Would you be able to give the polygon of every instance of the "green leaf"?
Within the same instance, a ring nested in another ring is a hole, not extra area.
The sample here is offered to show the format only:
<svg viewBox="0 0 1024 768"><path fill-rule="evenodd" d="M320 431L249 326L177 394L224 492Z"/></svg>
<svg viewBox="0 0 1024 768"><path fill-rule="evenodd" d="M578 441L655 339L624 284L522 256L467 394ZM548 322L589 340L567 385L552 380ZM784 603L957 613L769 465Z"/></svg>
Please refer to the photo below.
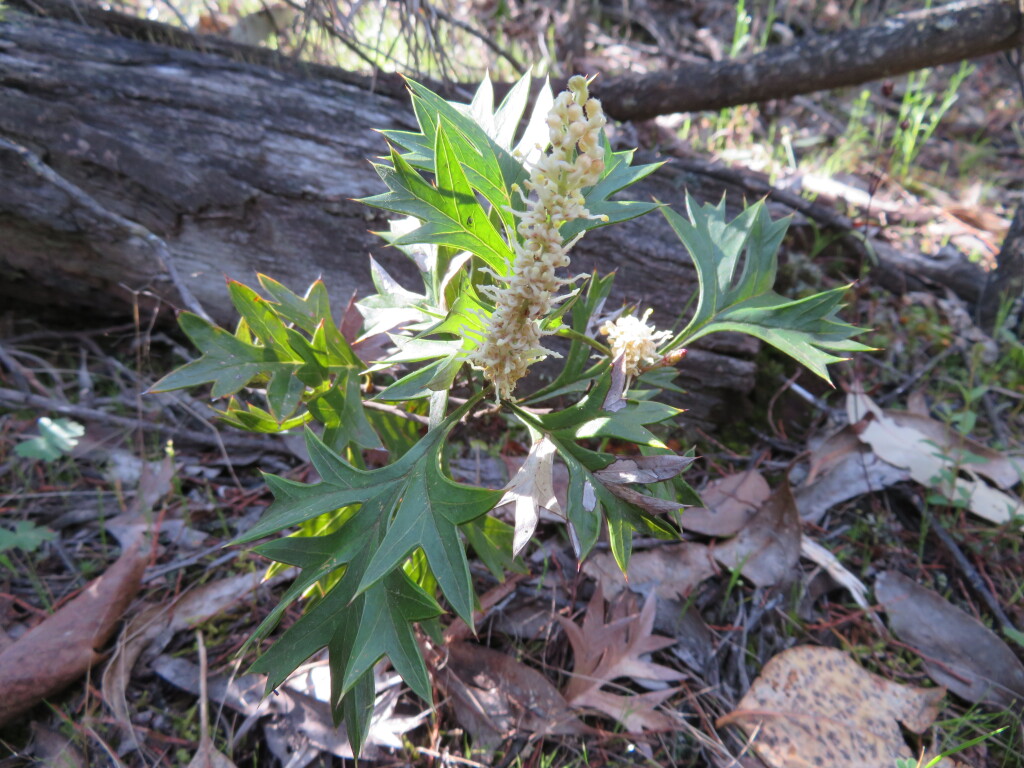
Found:
<svg viewBox="0 0 1024 768"><path fill-rule="evenodd" d="M461 485L444 476L439 469L439 451L431 460L420 462L405 479L402 495L385 538L363 577L359 590L364 590L393 570L417 548L422 548L442 591L457 614L472 625L473 597L472 581L464 548L458 533L458 526L486 513L500 498L501 492Z"/></svg>
<svg viewBox="0 0 1024 768"><path fill-rule="evenodd" d="M15 445L15 454L21 457L52 462L71 452L85 433L84 426L73 420L62 418L52 420L47 417L40 417L37 423L40 435Z"/></svg>
<svg viewBox="0 0 1024 768"><path fill-rule="evenodd" d="M648 401L627 401L627 407L614 413L604 410L603 405L611 386L611 374L606 372L596 380L591 391L578 403L563 410L538 416L512 406L519 418L531 427L548 436L570 472L566 514L577 556L583 558L589 553L599 536L602 519L606 521L612 551L619 565L625 570L630 552L632 530L643 530L651 535L677 537L677 533L670 525L609 492L594 473L605 468L616 459L613 455L591 450L579 444L579 440L596 437L615 437L663 450L665 445L643 426L673 417L682 411L671 407Z"/></svg>
<svg viewBox="0 0 1024 768"><path fill-rule="evenodd" d="M326 364L334 365L360 366L360 361L333 321L328 293L324 283L320 278L311 284L304 297L299 296L268 276L259 273L258 278L261 285L276 303L273 308L283 318L314 338L314 348L327 354ZM317 338L322 338L322 342L318 342Z"/></svg>
<svg viewBox="0 0 1024 768"><path fill-rule="evenodd" d="M0 553L13 549L19 549L25 552L35 552L44 542L53 540L57 537L53 531L39 526L28 520L18 520L13 530L0 526Z"/></svg>
<svg viewBox="0 0 1024 768"><path fill-rule="evenodd" d="M363 199L365 204L415 217L423 222L421 226L394 241L394 245L424 243L449 246L471 252L482 259L499 274L505 274L514 255L491 222L486 212L480 207L444 130L439 127L436 133L438 158L437 186L432 186L394 150L391 155L392 167L376 163L375 170L391 191Z"/></svg>
<svg viewBox="0 0 1024 768"><path fill-rule="evenodd" d="M697 269L700 287L699 301L694 316L686 327L666 345L665 351L690 343L712 332L732 330L750 334L776 347L831 383L826 365L845 359L831 352L869 351L868 347L851 338L864 330L840 321L837 315L846 287L841 287L798 300L788 300L773 291L778 261L777 252L788 226L788 220L772 221L763 200L748 207L730 223L725 220L725 199L716 206L706 204L700 207L689 195L687 201L689 222L667 207L661 209L674 230L688 250Z"/></svg>
<svg viewBox="0 0 1024 768"><path fill-rule="evenodd" d="M512 526L490 515L483 515L462 525L462 530L473 550L497 581L503 582L508 571L527 572L521 561L515 558L511 554L513 544L514 530Z"/></svg>
<svg viewBox="0 0 1024 768"><path fill-rule="evenodd" d="M231 300L245 322L247 327L264 346L274 350L278 360L287 361L299 360L299 356L291 347L287 326L278 314L274 305L247 286L237 281L228 280L228 289Z"/></svg>
<svg viewBox="0 0 1024 768"><path fill-rule="evenodd" d="M662 204L633 201L611 200L614 194L648 176L664 163L647 164L635 167L631 165L634 154L633 150L613 152L606 134L601 134L605 150L606 166L600 181L584 193L585 204L592 218L570 221L558 231L567 241L582 232L596 228L633 219L659 208Z"/></svg>
<svg viewBox="0 0 1024 768"><path fill-rule="evenodd" d="M153 385L151 392L159 392L192 387L208 383L212 384L212 397L217 398L236 393L262 373L297 370L301 364L297 362L280 362L273 350L242 341L230 333L191 313L183 312L179 317L179 325L201 353L201 357L172 372Z"/></svg>
<svg viewBox="0 0 1024 768"><path fill-rule="evenodd" d="M471 623L473 592L466 556L457 530L459 525L487 512L501 496L500 492L460 485L444 476L441 470L441 451L444 437L467 409L463 406L392 465L371 472L357 469L343 459L313 433L307 429L307 447L314 467L323 479L319 484L307 485L269 475L267 479L276 500L255 527L238 539L236 543L251 541L351 504L363 504L353 519L384 517L386 532L356 590L357 596L396 569L414 549L422 548L445 597L462 618Z"/></svg>
<svg viewBox="0 0 1024 768"><path fill-rule="evenodd" d="M324 427L323 442L340 453L350 442L365 448L379 448L383 447L379 437L368 420L363 406L358 376L354 368L340 370L334 386L308 402L309 411Z"/></svg>

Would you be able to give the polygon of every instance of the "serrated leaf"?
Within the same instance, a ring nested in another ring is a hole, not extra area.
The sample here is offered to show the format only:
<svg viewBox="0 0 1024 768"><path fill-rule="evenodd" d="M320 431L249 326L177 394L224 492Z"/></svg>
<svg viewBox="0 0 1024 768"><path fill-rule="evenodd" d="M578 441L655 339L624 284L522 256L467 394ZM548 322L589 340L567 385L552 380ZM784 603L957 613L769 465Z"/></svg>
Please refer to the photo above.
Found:
<svg viewBox="0 0 1024 768"><path fill-rule="evenodd" d="M845 288L837 288L799 300L789 300L774 292L778 249L788 227L788 220L772 221L763 200L748 207L730 223L725 220L725 199L716 206L708 204L699 207L693 197L687 196L688 221L670 209L662 209L669 223L689 252L697 269L700 288L699 300L694 316L686 327L664 347L666 351L688 344L709 333L728 330L748 333L778 348L829 382L826 365L845 359L830 352L869 351L869 347L853 341L852 337L864 330L840 321L837 314ZM736 274L742 259L742 270Z"/></svg>
<svg viewBox="0 0 1024 768"><path fill-rule="evenodd" d="M453 141L460 158L464 158L474 187L483 193L493 205L500 208L499 201L508 204L507 191L515 184L521 184L528 176L520 163L503 147L498 145L492 137L470 117L462 113L457 106L446 101L418 83L407 81L414 96L413 102L422 132L433 143L432 133L439 121L443 121L446 128L452 128ZM497 201L488 195L488 186L501 196Z"/></svg>
<svg viewBox="0 0 1024 768"><path fill-rule="evenodd" d="M525 566L511 555L514 532L512 526L490 515L484 515L462 525L461 529L476 555L499 582L504 582L508 571L526 572Z"/></svg>
<svg viewBox="0 0 1024 768"><path fill-rule="evenodd" d="M615 200L611 199L615 193L641 180L659 168L663 163L646 164L635 167L631 165L634 154L632 150L613 152L606 134L601 134L605 150L606 167L599 182L584 193L585 205L590 214L590 218L573 220L564 225L559 231L563 238L568 240L583 232L599 227L631 220L661 207L660 203Z"/></svg>
<svg viewBox="0 0 1024 768"><path fill-rule="evenodd" d="M264 346L274 350L278 360L287 361L298 360L298 355L292 350L286 325L277 312L274 305L247 286L237 281L228 280L228 292L233 304L245 322L248 329Z"/></svg>
<svg viewBox="0 0 1024 768"><path fill-rule="evenodd" d="M323 441L335 450L342 451L350 442L365 448L383 448L380 439L369 422L363 405L358 376L355 369L348 368L340 371L332 387L308 402L307 406L310 412L324 427Z"/></svg>
<svg viewBox="0 0 1024 768"><path fill-rule="evenodd" d="M602 690L604 686L621 677L669 682L685 678L684 673L646 660L645 655L676 643L674 639L652 634L655 617L655 598L651 594L638 614L630 614L631 605L624 597L614 608L610 620L605 624L603 591L599 583L579 626L561 615L556 617L566 634L573 649L574 660L572 678L564 690L566 701L576 707L595 709L622 723L629 731L638 733L645 729L664 730L675 727L678 722L669 715L654 708L679 689L671 689L629 696Z"/></svg>
<svg viewBox="0 0 1024 768"><path fill-rule="evenodd" d="M616 459L613 455L589 450L578 443L580 439L598 436L617 437L641 444L664 449L663 445L644 425L668 418L678 413L677 409L646 401L629 401L626 408L613 413L602 408L611 384L611 377L606 373L600 377L586 397L578 403L563 410L539 416L533 415L516 408L517 415L531 428L547 436L556 447L569 472L569 486L566 515L577 556L582 559L596 543L603 518L606 524L613 553L623 570L628 564L632 532L639 529L659 537L677 538L678 534L671 525L654 517L648 510L622 499L609 491L594 473L609 467ZM644 504L650 507L649 497L643 496Z"/></svg>
<svg viewBox="0 0 1024 768"><path fill-rule="evenodd" d="M463 620L471 621L473 592L467 561L457 526L485 513L494 506L501 492L460 485L444 476L440 468L440 451L444 437L465 411L463 406L392 465L371 472L357 469L343 459L313 433L307 430L307 447L314 467L323 479L319 484L307 485L272 476L266 478L276 500L255 527L238 539L236 543L251 541L351 504L360 503L364 505L354 516L383 516L386 521L386 531L355 591L357 596L396 569L414 549L422 548L445 597Z"/></svg>
<svg viewBox="0 0 1024 768"><path fill-rule="evenodd" d="M458 534L458 526L484 514L496 504L501 492L461 485L443 476L438 465L439 458L435 452L429 461L420 462L405 479L402 496L394 512L394 517L386 535L362 579L359 590L366 589L395 568L418 547L422 548L441 589L456 613L468 623L472 623L473 599L472 582L464 549Z"/></svg>
<svg viewBox="0 0 1024 768"><path fill-rule="evenodd" d="M391 155L392 167L376 163L375 170L391 191L361 200L364 204L415 217L422 222L421 226L394 241L394 245L425 243L448 246L473 252L499 274L505 274L514 255L479 204L443 130L437 130L440 172L436 186L431 185L394 150ZM454 189L445 184L455 184Z"/></svg>
<svg viewBox="0 0 1024 768"><path fill-rule="evenodd" d="M192 387L204 384L212 384L212 397L217 398L232 394L240 390L261 373L272 373L282 370L295 370L302 364L295 362L280 362L273 350L244 342L228 332L191 313L183 312L179 317L179 325L195 346L202 353L201 357L172 372L153 385L151 392L159 392Z"/></svg>

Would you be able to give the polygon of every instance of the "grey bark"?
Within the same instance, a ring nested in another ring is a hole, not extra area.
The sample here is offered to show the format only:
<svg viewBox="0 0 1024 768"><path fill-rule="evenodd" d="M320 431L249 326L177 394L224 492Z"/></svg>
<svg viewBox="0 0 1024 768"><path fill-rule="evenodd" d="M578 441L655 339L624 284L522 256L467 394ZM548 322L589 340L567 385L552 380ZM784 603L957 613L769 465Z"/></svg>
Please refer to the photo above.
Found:
<svg viewBox="0 0 1024 768"><path fill-rule="evenodd" d="M355 291L371 292L367 256L371 253L399 275L408 274L405 260L369 232L387 227L381 214L352 200L384 189L367 160L385 151L385 142L372 128L414 128L406 100L367 91L357 82L296 67L273 67L208 50L171 47L156 25L120 21L136 39L142 32L162 43L119 37L110 31L9 10L0 30L0 299L9 306L124 317L136 301L146 310L162 301L180 307L188 293L216 320L229 323L233 316L224 286L224 276L252 283L256 272L265 272L299 291L321 274L339 305ZM696 287L695 274L685 252L660 215L591 233L577 246L574 270L618 271L616 301L632 301L656 308L663 322L672 322ZM691 422L701 426L737 416L737 403L753 386L752 341L723 334L691 353L682 366ZM684 185L696 196L717 199L728 186L679 171L661 174L635 191L640 200L653 196L681 208ZM743 195L734 187L730 198L739 203Z"/></svg>
<svg viewBox="0 0 1024 768"><path fill-rule="evenodd" d="M596 81L594 89L609 114L620 120L645 119L664 114L715 109L864 83L873 80L1015 48L1024 44L1024 24L1019 0L965 0L922 11L899 15L869 27L834 34L808 37L789 45L774 47L742 59L690 64L642 75L613 77Z"/></svg>

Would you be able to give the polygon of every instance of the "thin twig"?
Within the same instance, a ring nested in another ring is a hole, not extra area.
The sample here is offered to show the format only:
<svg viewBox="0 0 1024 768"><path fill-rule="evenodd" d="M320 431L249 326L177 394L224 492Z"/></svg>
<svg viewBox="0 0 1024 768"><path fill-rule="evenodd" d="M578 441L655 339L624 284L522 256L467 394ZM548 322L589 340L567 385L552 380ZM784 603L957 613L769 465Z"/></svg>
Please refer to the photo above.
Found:
<svg viewBox="0 0 1024 768"><path fill-rule="evenodd" d="M107 209L86 192L61 176L48 166L35 154L21 145L0 137L0 147L16 153L32 171L64 192L76 203L99 217L132 236L139 238L148 245L176 288L182 301L192 312L206 320L212 322L209 316L188 287L182 280L176 268L173 256L165 241L140 224Z"/></svg>
<svg viewBox="0 0 1024 768"><path fill-rule="evenodd" d="M527 71L523 64L516 59L512 53L504 49L499 45L485 32L478 30L471 25L450 15L450 14L432 5L431 12L439 18L477 38L495 53L508 61L519 75L523 75Z"/></svg>

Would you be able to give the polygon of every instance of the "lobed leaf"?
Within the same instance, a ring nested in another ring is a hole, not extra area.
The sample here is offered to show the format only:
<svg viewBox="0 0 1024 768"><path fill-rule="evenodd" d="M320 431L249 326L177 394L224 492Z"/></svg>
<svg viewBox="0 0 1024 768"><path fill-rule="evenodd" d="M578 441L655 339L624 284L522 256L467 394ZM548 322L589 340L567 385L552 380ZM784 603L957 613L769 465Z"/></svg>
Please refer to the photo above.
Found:
<svg viewBox="0 0 1024 768"><path fill-rule="evenodd" d="M726 222L724 198L717 206L708 204L699 207L694 199L687 195L688 221L667 207L661 210L689 252L697 269L700 291L695 314L686 327L664 347L666 351L688 344L712 332L731 330L750 334L776 347L831 383L826 365L846 359L831 352L866 351L870 348L851 339L864 330L841 321L837 315L845 286L794 301L785 298L773 291L778 263L777 251L788 227L788 220L772 221L763 200L748 207L731 222Z"/></svg>

